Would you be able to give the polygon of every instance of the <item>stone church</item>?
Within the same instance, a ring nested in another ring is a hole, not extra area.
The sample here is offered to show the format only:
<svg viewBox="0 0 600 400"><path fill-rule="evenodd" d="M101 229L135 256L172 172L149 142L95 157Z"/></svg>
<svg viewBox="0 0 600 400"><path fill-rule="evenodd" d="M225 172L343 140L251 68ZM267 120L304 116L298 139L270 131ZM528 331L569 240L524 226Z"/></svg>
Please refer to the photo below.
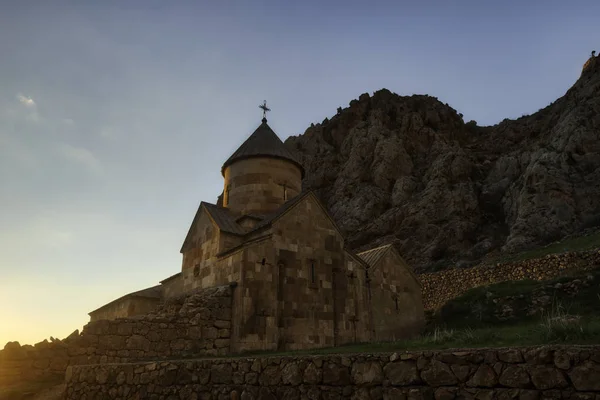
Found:
<svg viewBox="0 0 600 400"><path fill-rule="evenodd" d="M231 319L239 349L295 349L332 346L354 342L398 340L418 333L425 324L420 282L393 245L382 246L356 254L346 247L343 234L314 193L302 190L302 182L305 172L300 162L287 148L263 118L261 124L239 148L226 160L221 169L224 180L223 196L217 205L201 201L181 248L183 257L181 272L162 280L159 285L123 296L89 313L92 321L136 316L150 312L161 302L199 289L227 285L233 287Z"/></svg>

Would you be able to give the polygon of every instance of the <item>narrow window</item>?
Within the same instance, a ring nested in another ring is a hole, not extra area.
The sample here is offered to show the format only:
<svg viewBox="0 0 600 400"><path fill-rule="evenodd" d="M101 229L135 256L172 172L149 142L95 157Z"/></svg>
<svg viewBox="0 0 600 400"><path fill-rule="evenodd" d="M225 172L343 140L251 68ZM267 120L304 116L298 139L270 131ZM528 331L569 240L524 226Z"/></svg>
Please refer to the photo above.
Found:
<svg viewBox="0 0 600 400"><path fill-rule="evenodd" d="M394 296L395 306L396 311L399 311L398 298L398 296Z"/></svg>
<svg viewBox="0 0 600 400"><path fill-rule="evenodd" d="M284 201L287 201L288 200L287 189L286 184L283 184L283 195Z"/></svg>
<svg viewBox="0 0 600 400"><path fill-rule="evenodd" d="M231 185L227 185L225 189L225 192L223 202L223 206L224 206L228 205L229 201L229 194Z"/></svg>
<svg viewBox="0 0 600 400"><path fill-rule="evenodd" d="M311 282L313 284L317 283L316 282L316 274L315 269L314 260L311 260L310 272Z"/></svg>

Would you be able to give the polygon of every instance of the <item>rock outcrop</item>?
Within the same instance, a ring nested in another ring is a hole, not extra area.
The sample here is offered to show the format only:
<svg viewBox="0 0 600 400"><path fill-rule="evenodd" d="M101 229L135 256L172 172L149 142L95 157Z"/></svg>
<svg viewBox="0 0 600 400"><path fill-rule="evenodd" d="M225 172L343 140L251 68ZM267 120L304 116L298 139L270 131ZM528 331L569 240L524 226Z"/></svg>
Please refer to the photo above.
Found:
<svg viewBox="0 0 600 400"><path fill-rule="evenodd" d="M507 119L495 126L479 127L475 121L465 122L457 111L433 97L422 95L401 97L383 88L371 95L365 93L331 118L310 127L302 135L289 137L285 144L298 154L306 170L305 188L315 189L348 237L350 246L358 250L394 241L410 264L420 271L430 270L436 265L473 264L490 252L514 252L551 242L590 226L600 225L600 63L597 56L589 61L575 85L561 98L532 115L513 120Z"/></svg>

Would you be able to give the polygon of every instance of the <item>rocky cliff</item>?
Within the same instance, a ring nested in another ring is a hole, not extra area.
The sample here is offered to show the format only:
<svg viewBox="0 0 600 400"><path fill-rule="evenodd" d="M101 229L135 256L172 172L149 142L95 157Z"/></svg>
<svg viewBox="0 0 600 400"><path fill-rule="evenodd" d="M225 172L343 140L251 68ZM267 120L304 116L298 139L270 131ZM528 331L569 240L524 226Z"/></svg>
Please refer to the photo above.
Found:
<svg viewBox="0 0 600 400"><path fill-rule="evenodd" d="M350 246L358 250L394 241L405 258L420 272L457 264L471 265L493 252L514 252L553 241L587 227L600 224L600 62L597 57L590 59L577 82L563 97L532 115L513 120L505 120L496 126L480 127L474 121L466 122L456 110L428 95L399 96L383 88L372 95L364 94L334 116L310 127L302 135L289 137L285 144L299 155L306 169L305 188L315 189L348 237Z"/></svg>

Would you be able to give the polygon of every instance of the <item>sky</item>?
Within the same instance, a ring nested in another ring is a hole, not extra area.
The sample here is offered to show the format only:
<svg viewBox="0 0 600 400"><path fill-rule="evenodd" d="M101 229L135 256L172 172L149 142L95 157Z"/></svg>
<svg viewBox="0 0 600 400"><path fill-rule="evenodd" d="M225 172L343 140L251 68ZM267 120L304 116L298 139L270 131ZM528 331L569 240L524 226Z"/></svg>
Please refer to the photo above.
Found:
<svg viewBox="0 0 600 400"><path fill-rule="evenodd" d="M33 344L51 336L63 338L89 321L87 313L126 293L152 286L181 269L179 250L200 201L215 202L222 189L221 165L259 124L262 115L258 105L266 99L270 108L269 123L282 139L303 133L309 125L330 117L362 93L386 88L401 95L431 94L483 126L537 111L561 96L575 82L591 50L600 50L597 22L600 12L599 1L351 1L151 1L27 1L0 0L0 348L10 340Z"/></svg>

